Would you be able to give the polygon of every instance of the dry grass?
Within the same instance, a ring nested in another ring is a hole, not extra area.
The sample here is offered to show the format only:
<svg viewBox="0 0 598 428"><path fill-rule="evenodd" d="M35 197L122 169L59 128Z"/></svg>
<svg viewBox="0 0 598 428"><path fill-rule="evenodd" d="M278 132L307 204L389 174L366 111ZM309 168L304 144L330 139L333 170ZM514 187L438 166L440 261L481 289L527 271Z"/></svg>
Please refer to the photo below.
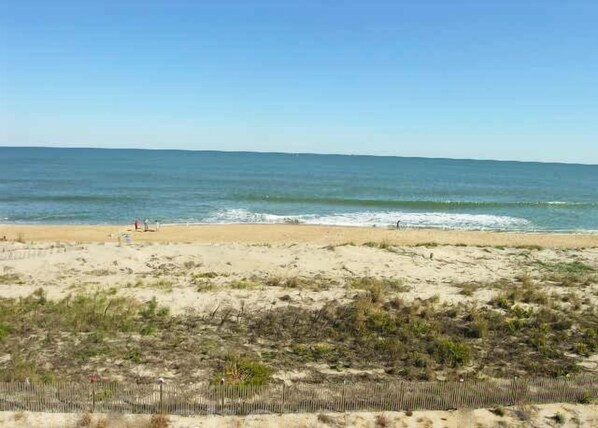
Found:
<svg viewBox="0 0 598 428"><path fill-rule="evenodd" d="M375 416L375 426L378 427L383 428L390 427L392 426L392 422L388 416L382 413Z"/></svg>
<svg viewBox="0 0 598 428"><path fill-rule="evenodd" d="M390 375L411 379L434 379L434 372L456 373L463 367L492 376L510 376L524 372L548 375L560 375L579 371L572 353L583 357L598 351L597 317L595 311L585 308L576 311L545 298L533 298L535 308L525 308L521 302L530 300L530 294L517 289L529 287L518 282L504 300L497 299L496 309L466 305L444 305L433 299L408 303L384 293L376 282L365 293L357 295L349 304L331 303L316 311L303 308L289 307L254 314L223 307L204 317L172 316L154 299L144 304L104 293L76 296L57 302L46 301L43 291L21 300L0 300L0 351L13 355L12 360L0 367L0 377L5 380L21 380L28 376L35 381L52 381L58 372L67 378L77 377L79 364L96 361L100 364L116 358L124 362L122 374L141 364L161 370L165 353L175 360L182 376L187 368L211 368L216 377L226 371L227 382L249 382L256 376L265 381L271 373L260 369L269 366L290 370L302 369L306 363L322 363L340 370L348 367L365 369L382 368ZM235 361L227 356L228 351L254 356ZM23 346L39 351L35 361ZM37 338L23 341L23 337Z"/></svg>
<svg viewBox="0 0 598 428"><path fill-rule="evenodd" d="M518 419L523 422L528 423L532 420L534 416L537 412L536 408L532 406L519 406L513 409L514 416Z"/></svg>
<svg viewBox="0 0 598 428"><path fill-rule="evenodd" d="M22 285L26 283L25 279L20 275L19 274L11 273L0 274L0 284L17 284Z"/></svg>
<svg viewBox="0 0 598 428"><path fill-rule="evenodd" d="M367 242L363 243L363 246L385 250L392 252L395 252L393 243L389 240L385 239L379 242Z"/></svg>
<svg viewBox="0 0 598 428"><path fill-rule="evenodd" d="M241 280L234 280L228 284L229 287L235 289L243 290L250 289L254 289L260 287L259 283L253 280L243 279L239 279Z"/></svg>
<svg viewBox="0 0 598 428"><path fill-rule="evenodd" d="M539 269L542 275L543 280L557 286L566 287L585 287L594 284L598 282L598 276L596 268L580 261L564 262L557 262L549 263L537 261L535 264Z"/></svg>
<svg viewBox="0 0 598 428"><path fill-rule="evenodd" d="M317 416L317 420L321 423L327 425L336 425L336 419L332 416L327 414L321 413L320 412Z"/></svg>
<svg viewBox="0 0 598 428"><path fill-rule="evenodd" d="M210 313L171 315L154 300L144 302L119 296L116 288L92 294L75 294L59 301L49 301L42 290L22 299L0 299L0 353L14 357L0 365L0 380L21 380L28 377L37 382L81 378L76 368L85 365L96 371L109 366L114 375L132 379L135 368L142 366L144 371L158 373L165 368L165 356L173 362L175 378L193 382L209 380L223 368L229 354L246 355L257 364L282 370L304 370L317 379L313 363L323 364L342 373L348 368L363 370L382 369L385 373L377 376L410 379L434 379L437 375L452 376L463 370L482 375L505 377L530 373L557 376L578 371L581 359L598 352L598 316L589 299L576 288L562 289L542 278L547 274L557 273L565 279L573 275L595 275L591 266L579 263L543 264L539 273L533 269L510 280L453 284L465 295L472 295L479 289L491 289L495 295L487 304L443 304L437 296L424 300L403 296L411 288L401 279L354 277L348 280L344 298L329 302L316 309L308 307L299 293L279 298L287 303L258 312L218 304ZM201 293L219 286L243 290L272 287L302 290L320 290L339 285L324 277L280 276L243 278L224 283L215 272L185 272L180 281L191 282ZM130 287L170 290L174 284L169 276L135 281ZM161 263L157 259L154 263L161 271L170 269L172 263Z"/></svg>
<svg viewBox="0 0 598 428"><path fill-rule="evenodd" d="M168 428L170 421L166 415L158 414L154 415L152 415L152 416L149 423L148 428Z"/></svg>
<svg viewBox="0 0 598 428"><path fill-rule="evenodd" d="M107 428L109 425L108 420L104 417L100 417L94 418L91 414L86 412L80 418L76 423L75 428Z"/></svg>
<svg viewBox="0 0 598 428"><path fill-rule="evenodd" d="M27 415L23 412L25 411L20 410L20 411L15 412L13 418L16 422L22 421L26 421L27 419Z"/></svg>
<svg viewBox="0 0 598 428"><path fill-rule="evenodd" d="M90 427L92 423L92 417L90 413L87 412L83 414L77 422L76 426L79 427Z"/></svg>

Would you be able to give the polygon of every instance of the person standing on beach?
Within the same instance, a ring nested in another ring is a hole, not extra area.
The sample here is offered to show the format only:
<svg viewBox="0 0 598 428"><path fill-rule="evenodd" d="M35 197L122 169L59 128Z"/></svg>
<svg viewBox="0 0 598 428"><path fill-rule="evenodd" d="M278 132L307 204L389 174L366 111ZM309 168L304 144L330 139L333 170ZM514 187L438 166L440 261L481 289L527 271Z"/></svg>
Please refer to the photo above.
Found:
<svg viewBox="0 0 598 428"><path fill-rule="evenodd" d="M158 232L160 227L159 219L158 221L156 218L155 223L155 231Z"/></svg>
<svg viewBox="0 0 598 428"><path fill-rule="evenodd" d="M134 222L134 227L135 231L138 231L139 227L139 221L136 219Z"/></svg>
<svg viewBox="0 0 598 428"><path fill-rule="evenodd" d="M149 229L149 221L146 217L146 219L144 219L144 232L147 232Z"/></svg>

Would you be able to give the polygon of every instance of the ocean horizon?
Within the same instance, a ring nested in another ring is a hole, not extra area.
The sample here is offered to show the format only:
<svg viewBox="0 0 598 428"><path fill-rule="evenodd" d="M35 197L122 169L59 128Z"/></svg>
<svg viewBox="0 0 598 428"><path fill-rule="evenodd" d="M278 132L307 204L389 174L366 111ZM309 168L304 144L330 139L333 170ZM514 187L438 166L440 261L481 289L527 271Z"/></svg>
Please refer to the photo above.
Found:
<svg viewBox="0 0 598 428"><path fill-rule="evenodd" d="M90 150L99 151L103 150L130 151L171 152L214 153L260 154L289 155L339 156L360 157L414 159L424 159L458 161L508 162L519 163L566 165L593 166L598 166L596 163L571 162L533 160L499 159L486 158L448 157L408 156L381 154L349 153L307 152L262 151L256 150L227 150L205 149L173 148L131 147L104 147L50 146L0 146L0 149L32 149L55 150Z"/></svg>
<svg viewBox="0 0 598 428"><path fill-rule="evenodd" d="M389 156L246 152L84 148L0 147L0 222L30 224L120 224L146 218L166 224L291 223L354 226L393 227L399 220L402 227L537 232L598 232L598 165L489 160L422 158Z"/></svg>

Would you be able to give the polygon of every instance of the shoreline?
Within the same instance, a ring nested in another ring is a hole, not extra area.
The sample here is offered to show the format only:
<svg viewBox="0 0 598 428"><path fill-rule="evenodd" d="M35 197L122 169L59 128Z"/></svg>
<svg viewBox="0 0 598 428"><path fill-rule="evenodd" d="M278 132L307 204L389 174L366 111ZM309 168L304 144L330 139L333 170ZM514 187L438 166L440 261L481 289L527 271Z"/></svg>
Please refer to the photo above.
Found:
<svg viewBox="0 0 598 428"><path fill-rule="evenodd" d="M537 246L551 248L591 248L598 247L598 232L524 232L430 229L409 228L397 229L355 226L267 224L162 224L159 231L153 231L153 223L148 232L134 231L133 225L44 225L0 224L0 240L5 236L7 241L38 242L78 242L82 243L103 242L118 242L119 235L130 234L133 243L203 243L207 244L230 243L259 244L291 244L306 243L330 245L338 245L351 243L362 244L369 242L385 242L389 244L411 246L428 244L432 245L499 246L511 247L524 246Z"/></svg>

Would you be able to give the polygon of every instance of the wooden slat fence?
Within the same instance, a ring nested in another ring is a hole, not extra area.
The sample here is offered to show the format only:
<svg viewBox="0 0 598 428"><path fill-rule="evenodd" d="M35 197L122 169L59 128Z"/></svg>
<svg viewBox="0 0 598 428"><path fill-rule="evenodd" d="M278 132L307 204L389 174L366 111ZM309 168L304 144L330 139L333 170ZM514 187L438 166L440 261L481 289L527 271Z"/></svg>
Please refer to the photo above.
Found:
<svg viewBox="0 0 598 428"><path fill-rule="evenodd" d="M32 258L37 257L42 257L47 255L64 253L68 251L66 247L53 247L51 248L27 249L3 249L0 253L0 261L17 260Z"/></svg>
<svg viewBox="0 0 598 428"><path fill-rule="evenodd" d="M72 413L86 412L109 413L162 413L180 415L204 415L215 414L238 415L278 413L369 411L440 410L464 408L484 408L500 406L537 404L557 402L580 402L598 397L598 377L591 375L583 375L568 379L472 380L461 382L400 382L386 383L364 382L340 384L297 384L290 386L279 384L260 386L179 386L171 384L72 383L38 384L27 385L23 383L0 383L0 411L26 411Z"/></svg>

